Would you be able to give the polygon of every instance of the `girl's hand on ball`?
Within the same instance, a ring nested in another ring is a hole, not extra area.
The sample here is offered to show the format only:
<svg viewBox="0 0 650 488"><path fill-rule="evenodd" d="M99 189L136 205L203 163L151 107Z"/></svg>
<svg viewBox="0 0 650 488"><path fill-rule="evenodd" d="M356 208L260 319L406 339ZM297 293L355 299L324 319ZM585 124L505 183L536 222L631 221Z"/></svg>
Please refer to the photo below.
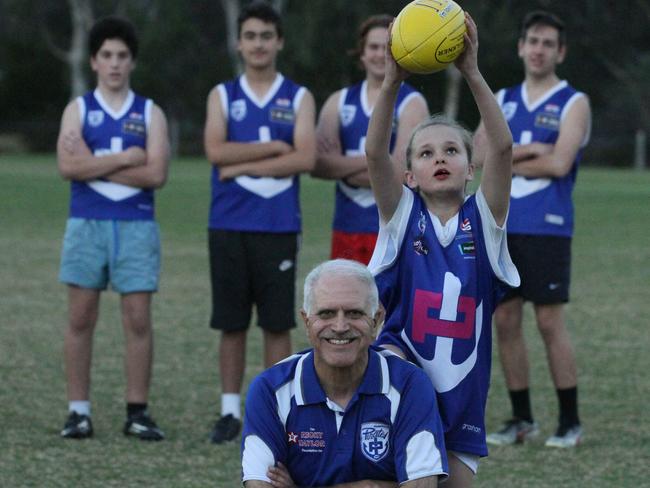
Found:
<svg viewBox="0 0 650 488"><path fill-rule="evenodd" d="M391 43L393 23L392 21L388 28L387 41L387 45L385 53L385 68L384 85L399 84L408 77L410 73L401 67L394 59L391 48Z"/></svg>
<svg viewBox="0 0 650 488"><path fill-rule="evenodd" d="M454 63L461 73L466 74L470 73L473 71L478 71L478 63L477 59L478 47L478 34L476 24L468 12L465 12L465 21L466 31L464 35L464 50L456 60Z"/></svg>

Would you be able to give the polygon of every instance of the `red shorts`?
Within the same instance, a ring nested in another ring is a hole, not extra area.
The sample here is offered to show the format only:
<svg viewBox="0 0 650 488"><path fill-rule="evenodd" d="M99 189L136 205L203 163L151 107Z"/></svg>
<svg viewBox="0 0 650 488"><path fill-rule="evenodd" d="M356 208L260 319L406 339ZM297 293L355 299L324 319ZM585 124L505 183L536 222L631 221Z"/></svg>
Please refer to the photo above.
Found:
<svg viewBox="0 0 650 488"><path fill-rule="evenodd" d="M333 230L332 237L331 258L334 259L340 258L354 260L366 265L369 263L373 253L377 238L377 233L350 233Z"/></svg>

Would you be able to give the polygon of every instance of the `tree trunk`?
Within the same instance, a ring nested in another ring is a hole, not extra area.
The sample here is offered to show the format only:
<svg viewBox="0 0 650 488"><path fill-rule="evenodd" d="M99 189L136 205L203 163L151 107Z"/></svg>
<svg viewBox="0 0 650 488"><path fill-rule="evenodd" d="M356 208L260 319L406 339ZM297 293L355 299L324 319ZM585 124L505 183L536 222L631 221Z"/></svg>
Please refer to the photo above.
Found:
<svg viewBox="0 0 650 488"><path fill-rule="evenodd" d="M242 68L239 54L237 49L238 33L237 19L240 11L239 0L221 0L222 6L225 14L226 32L227 46L232 68L234 73L240 73Z"/></svg>
<svg viewBox="0 0 650 488"><path fill-rule="evenodd" d="M68 0L73 30L72 38L70 48L65 57L70 69L71 85L71 94L73 98L81 95L88 90L88 83L85 74L85 67L88 60L88 32L93 22L92 8L90 4L90 0Z"/></svg>
<svg viewBox="0 0 650 488"><path fill-rule="evenodd" d="M453 65L448 66L445 71L447 83L444 110L445 115L455 120L457 118L459 109L460 93L462 77L460 71Z"/></svg>

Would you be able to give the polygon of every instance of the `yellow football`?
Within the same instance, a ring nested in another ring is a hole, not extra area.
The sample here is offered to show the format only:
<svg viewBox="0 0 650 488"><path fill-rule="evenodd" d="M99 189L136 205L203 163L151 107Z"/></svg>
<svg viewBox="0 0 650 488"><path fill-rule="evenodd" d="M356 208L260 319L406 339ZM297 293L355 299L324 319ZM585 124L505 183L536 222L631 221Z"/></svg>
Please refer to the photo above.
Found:
<svg viewBox="0 0 650 488"><path fill-rule="evenodd" d="M391 51L398 64L409 72L419 74L427 74L442 70L455 60L464 49L465 17L463 9L452 0L414 0L403 8L394 21L391 34Z"/></svg>

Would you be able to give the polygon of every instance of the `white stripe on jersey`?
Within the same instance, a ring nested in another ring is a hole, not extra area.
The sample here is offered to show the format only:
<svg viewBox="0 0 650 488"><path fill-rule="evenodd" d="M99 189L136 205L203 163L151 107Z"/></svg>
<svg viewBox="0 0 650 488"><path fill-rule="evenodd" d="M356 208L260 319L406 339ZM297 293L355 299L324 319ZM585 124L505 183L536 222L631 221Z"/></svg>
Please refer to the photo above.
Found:
<svg viewBox="0 0 650 488"><path fill-rule="evenodd" d="M406 455L406 468L407 476L409 481L429 476L439 475L443 470L441 455L440 451L436 445L435 438L431 432L427 431L422 431L412 437L407 444ZM421 468L428 465L433 458L435 462L434 468L425 471Z"/></svg>

